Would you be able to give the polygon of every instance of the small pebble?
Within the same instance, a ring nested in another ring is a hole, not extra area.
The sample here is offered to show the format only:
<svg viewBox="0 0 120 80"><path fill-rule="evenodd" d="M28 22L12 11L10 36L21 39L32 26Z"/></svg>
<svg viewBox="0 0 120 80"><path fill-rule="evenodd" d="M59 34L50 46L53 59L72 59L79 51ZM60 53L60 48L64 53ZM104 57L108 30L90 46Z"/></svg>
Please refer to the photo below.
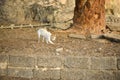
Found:
<svg viewBox="0 0 120 80"><path fill-rule="evenodd" d="M62 52L63 50L63 48L58 48L57 47L56 52Z"/></svg>

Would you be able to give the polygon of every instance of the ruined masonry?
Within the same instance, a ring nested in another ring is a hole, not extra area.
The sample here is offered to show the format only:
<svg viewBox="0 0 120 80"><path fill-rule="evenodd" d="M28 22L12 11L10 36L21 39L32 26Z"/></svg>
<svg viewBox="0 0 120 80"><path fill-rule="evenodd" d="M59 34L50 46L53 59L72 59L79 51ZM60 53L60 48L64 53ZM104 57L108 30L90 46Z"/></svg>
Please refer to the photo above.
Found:
<svg viewBox="0 0 120 80"><path fill-rule="evenodd" d="M120 57L111 56L105 57L94 57L76 56L40 56L36 55L32 56L20 55L0 55L0 76L10 76L15 77L32 78L36 78L40 80L48 79L55 80L97 80L120 80Z"/></svg>

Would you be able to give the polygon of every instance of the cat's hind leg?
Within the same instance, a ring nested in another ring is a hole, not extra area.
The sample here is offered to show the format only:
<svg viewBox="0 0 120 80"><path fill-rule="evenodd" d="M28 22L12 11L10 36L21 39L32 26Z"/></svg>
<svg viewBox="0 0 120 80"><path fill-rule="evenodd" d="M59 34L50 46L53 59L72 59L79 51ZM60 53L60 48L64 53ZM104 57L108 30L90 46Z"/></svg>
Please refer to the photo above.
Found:
<svg viewBox="0 0 120 80"><path fill-rule="evenodd" d="M45 39L43 35L42 39L43 37L42 41L43 43Z"/></svg>
<svg viewBox="0 0 120 80"><path fill-rule="evenodd" d="M38 43L40 43L40 33L38 31Z"/></svg>
<svg viewBox="0 0 120 80"><path fill-rule="evenodd" d="M46 39L46 40L47 45L49 41Z"/></svg>

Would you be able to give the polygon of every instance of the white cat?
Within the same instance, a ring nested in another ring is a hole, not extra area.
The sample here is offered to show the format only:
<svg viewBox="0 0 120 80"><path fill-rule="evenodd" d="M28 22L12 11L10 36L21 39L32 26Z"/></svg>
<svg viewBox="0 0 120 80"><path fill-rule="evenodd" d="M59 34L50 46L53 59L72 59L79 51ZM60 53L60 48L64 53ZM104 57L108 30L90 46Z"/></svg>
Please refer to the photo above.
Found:
<svg viewBox="0 0 120 80"><path fill-rule="evenodd" d="M43 38L43 42L44 40L44 38L47 44L49 43L54 44L51 40L51 36L52 34L51 33L46 30L48 29L42 28L37 31L38 35L38 44L40 41L40 36L44 37ZM55 41L55 36L54 39Z"/></svg>

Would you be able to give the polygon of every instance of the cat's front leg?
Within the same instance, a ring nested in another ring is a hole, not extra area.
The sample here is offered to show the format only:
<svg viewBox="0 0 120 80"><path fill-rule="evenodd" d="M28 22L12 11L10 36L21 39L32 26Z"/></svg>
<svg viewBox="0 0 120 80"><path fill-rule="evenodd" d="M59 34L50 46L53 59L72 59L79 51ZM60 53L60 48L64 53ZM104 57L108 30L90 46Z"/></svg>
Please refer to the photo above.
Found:
<svg viewBox="0 0 120 80"><path fill-rule="evenodd" d="M40 38L38 38L38 43L40 43Z"/></svg>
<svg viewBox="0 0 120 80"><path fill-rule="evenodd" d="M47 45L49 41L48 40L47 38L46 41Z"/></svg>
<svg viewBox="0 0 120 80"><path fill-rule="evenodd" d="M45 38L43 36L42 42L44 42Z"/></svg>
<svg viewBox="0 0 120 80"><path fill-rule="evenodd" d="M51 41L48 41L52 44L55 44Z"/></svg>
<svg viewBox="0 0 120 80"><path fill-rule="evenodd" d="M41 35L38 31L38 44L40 41L40 37Z"/></svg>
<svg viewBox="0 0 120 80"><path fill-rule="evenodd" d="M49 36L48 42L51 44L54 44L51 40Z"/></svg>

